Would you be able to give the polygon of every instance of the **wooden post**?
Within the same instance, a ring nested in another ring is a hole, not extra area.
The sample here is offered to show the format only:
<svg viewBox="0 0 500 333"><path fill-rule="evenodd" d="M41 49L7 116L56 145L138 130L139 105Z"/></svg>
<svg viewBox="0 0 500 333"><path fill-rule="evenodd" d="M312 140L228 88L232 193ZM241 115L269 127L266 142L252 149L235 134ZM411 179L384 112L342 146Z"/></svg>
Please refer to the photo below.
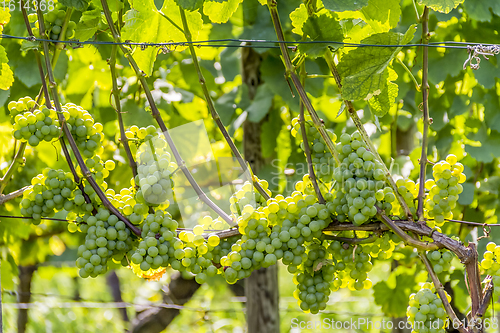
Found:
<svg viewBox="0 0 500 333"><path fill-rule="evenodd" d="M273 265L268 268L262 268L253 272L251 276L246 279L245 283L247 318L248 333L275 333L280 331L279 312L279 303L278 270L277 265ZM244 137L243 142L245 159L249 162L253 172L257 174L260 169L264 166L265 162L261 150L261 129L262 121L258 123L254 123L247 120L244 124ZM258 86L261 82L259 69L260 69L261 58L259 54L251 48L242 48L242 78L244 83L248 86L249 98L252 100L255 96Z"/></svg>

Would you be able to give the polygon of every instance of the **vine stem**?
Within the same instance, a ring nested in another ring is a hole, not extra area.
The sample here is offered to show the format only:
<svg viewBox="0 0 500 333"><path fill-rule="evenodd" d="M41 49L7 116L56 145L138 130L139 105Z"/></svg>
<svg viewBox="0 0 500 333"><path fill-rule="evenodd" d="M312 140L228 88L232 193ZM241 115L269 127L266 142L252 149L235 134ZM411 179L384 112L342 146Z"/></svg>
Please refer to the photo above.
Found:
<svg viewBox="0 0 500 333"><path fill-rule="evenodd" d="M179 6L182 23L184 28L183 30L182 30L189 45L190 54L198 76L199 82L212 117L216 123L224 138L241 166L242 170L246 170L249 167L229 135L223 123L222 122L207 88L205 79L201 70L196 53L195 49L192 43L192 36L187 21L184 10ZM266 200L270 199L270 196L260 184L257 180L252 177L253 184L255 188Z"/></svg>
<svg viewBox="0 0 500 333"><path fill-rule="evenodd" d="M18 166L24 162L24 153L27 143L28 142L21 142L13 160L10 165L6 173L0 180L0 194L4 192L3 191L7 185Z"/></svg>
<svg viewBox="0 0 500 333"><path fill-rule="evenodd" d="M429 121L428 98L429 89L428 80L428 48L423 46L423 59L422 80L423 116L422 150L421 151L419 177L419 187L418 198L417 217L419 221L425 223L423 211L425 191L426 170L427 162L427 145ZM422 44L428 44L430 36L428 27L429 13L429 8L426 6L421 17L422 27Z"/></svg>
<svg viewBox="0 0 500 333"><path fill-rule="evenodd" d="M406 217L408 220L413 221L413 218L410 210L407 204L402 196L399 192L396 184L383 160L379 154L376 148L373 144L354 108L352 102L348 100L344 100L351 118L356 126L364 141L367 145L369 150L373 153L375 157L379 162L382 167L385 174L386 178L396 197L399 203L403 209ZM335 78L335 80L340 91L342 88L341 79L331 54L328 50L325 54L325 59L331 71Z"/></svg>
<svg viewBox="0 0 500 333"><path fill-rule="evenodd" d="M417 81L415 77L411 71L406 65L403 61L396 56L395 58L396 60L403 68L409 75L413 82L416 90L419 92L421 92L421 90L420 86Z"/></svg>
<svg viewBox="0 0 500 333"><path fill-rule="evenodd" d="M0 205L2 205L6 202L10 200L14 199L22 195L25 190L29 188L29 186L26 186L22 188L5 195L1 194L0 195Z"/></svg>
<svg viewBox="0 0 500 333"><path fill-rule="evenodd" d="M299 117L300 127L304 148L304 151L306 156L309 176L317 196L319 204L325 204L325 200L319 188L314 170L311 156L311 152L307 136L305 123L304 110L304 103L300 102L300 113ZM305 68L305 64L301 65L300 73L303 80L303 87L305 84L305 74L306 76Z"/></svg>
<svg viewBox="0 0 500 333"><path fill-rule="evenodd" d="M59 139L63 153L71 172L78 187L82 192L86 203L92 203L89 197L84 191L84 186L80 183L80 179L75 169L69 153L65 144L64 137L60 137ZM40 96L44 95L46 107L50 109L52 108L50 101L50 97L46 82L46 76L45 76L39 52L37 50L33 50L39 71L40 76L42 85L40 93ZM33 37L33 33L29 22L26 10L24 6L24 2L25 1L21 0L21 8L26 27L29 35ZM56 63L55 54L50 68L54 68ZM69 19L67 15L63 25L65 25ZM97 213L95 209L94 208L94 213Z"/></svg>
<svg viewBox="0 0 500 333"><path fill-rule="evenodd" d="M180 155L171 137L169 132L162 119L153 97L146 81L144 72L142 72L133 58L129 50L122 45L119 46L132 67L139 79L143 88L154 118L158 124L164 135L167 142L170 147L180 169L181 169L191 186L197 194L199 199L209 207L225 221L233 227L235 224L231 217L219 207L209 199L205 193L201 189L187 168L184 161ZM106 0L101 0L102 7L113 38L116 43L120 43L120 37L114 26L114 22L107 4Z"/></svg>
<svg viewBox="0 0 500 333"><path fill-rule="evenodd" d="M131 152L130 147L128 143L128 139L126 135L123 121L121 105L120 98L120 91L118 88L117 80L116 65L117 45L113 45L109 61L109 65L112 79L112 93L114 98L115 104L115 108L117 115L119 123L120 133L120 141L122 144L126 153L128 159L129 165L132 171L134 178L137 176L137 165L135 161Z"/></svg>
<svg viewBox="0 0 500 333"><path fill-rule="evenodd" d="M322 121L317 114L309 99L305 90L301 83L299 78L295 72L295 69L291 61L286 44L284 43L279 43L286 70L286 75L290 77L305 107L310 115L315 127L319 132L326 144L330 152L339 166L340 164L339 155L334 144L325 129L325 127ZM284 42L285 40L277 9L277 4L276 0L268 0L267 3L278 40L279 42Z"/></svg>
<svg viewBox="0 0 500 333"><path fill-rule="evenodd" d="M395 232L400 238L402 238L405 243L410 245L418 249L423 250L435 250L439 248L436 244L423 242L413 238L407 234L397 225L389 218L387 216L383 210L376 206L377 210L377 215L382 222L389 228Z"/></svg>
<svg viewBox="0 0 500 333"><path fill-rule="evenodd" d="M60 124L79 165L83 175L99 197L105 207L109 209L109 211L117 216L120 220L124 222L131 231L137 235L141 235L141 230L130 222L128 219L123 216L117 208L113 206L94 179L91 173L85 164L72 135L67 125L64 117L62 113L62 108L58 96L57 85L54 79L51 63L49 57L49 53L48 42L44 41L43 43L44 53L48 77L54 103ZM39 24L39 31L44 39L44 24L43 15L40 9L37 7L37 13Z"/></svg>
<svg viewBox="0 0 500 333"><path fill-rule="evenodd" d="M419 251L419 256L426 268L430 276L438 294L448 315L451 320L452 324L454 328L458 329L459 332L464 333L470 332L465 328L456 315L449 302L447 298L445 293L444 288L439 279L434 271L432 266L426 256L425 252ZM458 327L455 327L456 323L458 323Z"/></svg>
<svg viewBox="0 0 500 333"><path fill-rule="evenodd" d="M325 239L340 241L341 242L351 244L366 244L375 242L379 237L379 233L375 233L365 238L356 238L340 237L332 235L324 235Z"/></svg>

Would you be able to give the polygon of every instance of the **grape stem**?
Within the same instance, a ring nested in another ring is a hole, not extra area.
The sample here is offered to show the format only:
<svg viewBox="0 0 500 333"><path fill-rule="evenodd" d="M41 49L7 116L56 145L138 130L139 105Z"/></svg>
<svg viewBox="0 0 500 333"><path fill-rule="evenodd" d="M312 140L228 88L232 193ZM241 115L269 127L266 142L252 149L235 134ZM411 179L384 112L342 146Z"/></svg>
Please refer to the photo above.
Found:
<svg viewBox="0 0 500 333"><path fill-rule="evenodd" d="M339 155L334 144L325 129L324 124L317 114L309 99L305 90L301 83L299 78L295 72L295 68L292 63L289 55L287 46L283 43L279 43L286 71L286 77L290 77L305 107L310 115L314 125L321 135L337 164L340 165ZM268 0L267 5L271 15L272 21L274 26L278 41L283 42L285 41L284 35L278 13L276 0Z"/></svg>
<svg viewBox="0 0 500 333"><path fill-rule="evenodd" d="M63 137L61 136L59 140L61 145L62 150L71 172L78 187L82 192L86 203L92 203L89 197L84 191L84 186L80 183L80 179L75 169L70 155L68 151ZM42 93L45 98L45 103L47 108L51 109L50 97L46 82L46 76L45 76L39 52L33 48L41 80L42 86L39 97L41 97ZM33 33L29 22L26 10L24 6L23 0L21 0L21 8L25 24L27 28L28 34L33 38ZM54 56L51 69L55 67L56 61L55 56ZM94 207L93 213L97 213Z"/></svg>
<svg viewBox="0 0 500 333"><path fill-rule="evenodd" d="M423 211L425 191L425 187L427 159L427 145L429 121L428 98L429 91L428 78L428 47L422 47L423 57L422 80L422 92L423 122L422 147L420 160L419 183L417 217L420 223L425 223ZM428 44L430 37L428 25L429 15L429 8L426 6L421 17L422 27L422 44Z"/></svg>
<svg viewBox="0 0 500 333"><path fill-rule="evenodd" d="M91 173L85 164L72 135L65 121L65 119L62 113L62 108L58 98L57 84L54 79L51 63L49 59L49 53L48 42L44 41L43 44L45 58L48 77L54 103L60 124L79 165L83 175L94 190L104 205L110 212L118 217L122 221L123 221L132 232L137 235L141 235L141 230L132 224L128 219L123 216L117 208L113 206L94 179ZM39 24L39 30L42 35L44 39L44 23L43 14L38 7L37 13Z"/></svg>
<svg viewBox="0 0 500 333"><path fill-rule="evenodd" d="M325 204L325 200L319 188L313 166L312 162L311 153L306 131L304 112L304 104L301 100L300 105L300 113L299 118L301 134L303 142L304 150L306 156L308 167L308 172L317 197L320 204ZM305 68L305 64L301 65L300 73L303 80L303 86L305 86L305 74L306 76Z"/></svg>
<svg viewBox="0 0 500 333"><path fill-rule="evenodd" d="M169 132L162 119L153 97L146 81L144 72L142 72L133 58L129 50L120 44L120 48L129 62L139 79L146 95L147 100L152 111L152 115L157 122L164 135L167 142L170 147L179 167L194 190L197 194L199 199L203 202L230 225L234 226L235 224L232 218L225 212L208 198L206 194L201 189L187 168L184 161L180 155L171 137ZM114 22L107 4L106 0L101 0L102 7L113 38L116 43L120 43L120 38L114 26Z"/></svg>
<svg viewBox="0 0 500 333"><path fill-rule="evenodd" d="M488 307L490 302L493 295L494 287L492 280L492 276L488 275L485 280L486 282L485 286L482 293L483 297L478 310L475 315L474 320L474 322L478 322L479 318L483 317Z"/></svg>
<svg viewBox="0 0 500 333"><path fill-rule="evenodd" d="M121 105L120 98L120 91L118 88L117 80L116 65L117 45L113 45L109 61L109 65L112 79L112 93L114 98L115 104L115 108L117 115L119 123L120 133L120 141L122 144L126 153L128 159L129 165L132 171L134 178L137 176L137 165L135 161L131 152L130 147L128 143L128 139L126 135L123 121Z"/></svg>
<svg viewBox="0 0 500 333"><path fill-rule="evenodd" d="M385 174L386 178L404 212L407 219L413 222L413 217L407 204L402 196L399 192L396 184L383 160L379 155L377 150L373 144L354 108L352 102L348 100L343 100L353 121L364 141L367 145L369 150L373 153L375 157L380 163L382 167ZM341 92L342 86L341 79L331 54L328 50L325 54L325 59L334 77L338 87Z"/></svg>
<svg viewBox="0 0 500 333"><path fill-rule="evenodd" d="M419 251L419 256L426 268L430 276L438 294L449 317L454 328L458 329L459 332L463 333L467 333L470 331L463 327L462 322L458 319L447 298L444 288L435 272L424 251Z"/></svg>
<svg viewBox="0 0 500 333"><path fill-rule="evenodd" d="M326 235L324 236L326 239L339 241L343 243L354 244L366 244L375 242L380 236L379 232L374 232L373 234L365 238L358 238L340 237L332 235Z"/></svg>
<svg viewBox="0 0 500 333"><path fill-rule="evenodd" d="M10 200L14 199L22 195L24 191L30 187L31 186L26 186L22 188L5 195L4 194L0 194L0 205L2 205L6 202Z"/></svg>
<svg viewBox="0 0 500 333"><path fill-rule="evenodd" d="M18 166L24 163L24 153L27 143L28 142L21 142L17 151L6 173L0 180L0 194L4 192L3 191L7 185L15 171L16 171Z"/></svg>
<svg viewBox="0 0 500 333"><path fill-rule="evenodd" d="M192 37L186 18L184 10L180 7L180 14L184 29L183 32L189 45L189 48L192 60L198 76L199 82L212 117L239 163L242 169L245 170L249 167L229 135L223 123L222 122L207 88L205 79L201 70L196 53L195 49L192 43ZM257 180L252 177L254 187L266 200L270 199L270 195L265 191Z"/></svg>
<svg viewBox="0 0 500 333"><path fill-rule="evenodd" d="M405 233L402 229L389 218L387 216L384 211L377 206L375 206L377 209L377 215L382 222L389 228L395 232L400 238L402 238L405 243L410 245L418 249L433 250L438 249L437 245L432 243L422 242L413 238L409 235Z"/></svg>

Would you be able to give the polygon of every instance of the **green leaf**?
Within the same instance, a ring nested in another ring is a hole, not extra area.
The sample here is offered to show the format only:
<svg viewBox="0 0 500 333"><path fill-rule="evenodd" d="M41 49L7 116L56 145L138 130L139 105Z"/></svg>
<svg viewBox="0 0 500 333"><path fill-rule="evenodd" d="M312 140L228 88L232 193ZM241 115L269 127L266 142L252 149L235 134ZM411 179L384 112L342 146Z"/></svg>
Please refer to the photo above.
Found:
<svg viewBox="0 0 500 333"><path fill-rule="evenodd" d="M360 9L368 4L368 0L323 0L324 7L329 10L337 12L350 11L355 11Z"/></svg>
<svg viewBox="0 0 500 333"><path fill-rule="evenodd" d="M38 42L34 42L27 40L23 40L21 46L20 50L24 52L26 51L33 50L38 50L40 46L40 43Z"/></svg>
<svg viewBox="0 0 500 333"><path fill-rule="evenodd" d="M381 281L373 286L374 296L375 303L381 306L384 313L388 316L397 317L401 317L405 315L409 296L411 292L411 288L415 283L414 276L407 274L398 274L395 279L396 283L394 288L391 288L386 281Z"/></svg>
<svg viewBox="0 0 500 333"><path fill-rule="evenodd" d="M223 124L227 126L230 124L236 114L236 110L237 106L235 102L238 93L238 89L236 88L223 95L216 100L214 104L217 111Z"/></svg>
<svg viewBox="0 0 500 333"><path fill-rule="evenodd" d="M0 89L4 90L8 90L12 85L14 81L14 77L13 73L8 64L8 60L6 52L3 46L0 46L0 65L1 63L0 70Z"/></svg>
<svg viewBox="0 0 500 333"><path fill-rule="evenodd" d="M342 93L343 99L352 100L357 100L369 98L373 95L379 95L387 84L387 80L389 75L386 69L390 62L397 54L401 49L401 47L359 47L346 54L341 60L338 67L339 72L342 79ZM376 34L362 40L362 43L369 44L396 45L403 45L409 42L413 38L414 28L410 27L405 35L393 32ZM388 89L387 94L388 99L390 95ZM392 87L391 91L394 92Z"/></svg>
<svg viewBox="0 0 500 333"><path fill-rule="evenodd" d="M109 6L110 11L114 12L118 12L120 10L124 8L124 2L120 0L107 0L108 8ZM92 3L98 8L102 10L102 5L100 0L92 0ZM128 2L132 3L132 0Z"/></svg>
<svg viewBox="0 0 500 333"><path fill-rule="evenodd" d="M170 19L168 21L156 8L153 0L132 0L132 9L125 14L125 25L122 31L123 40L130 40L136 42L158 43L167 42L173 40L180 42L186 41L184 34L179 29L182 25L179 8L174 0L165 0L161 12ZM133 56L141 70L145 72L147 76L151 75L158 51L156 47L148 47L142 51L138 46L133 52ZM200 12L186 12L186 18L193 38L195 41L203 23ZM177 47L175 51L181 51L186 47Z"/></svg>
<svg viewBox="0 0 500 333"><path fill-rule="evenodd" d="M248 114L247 120L254 122L258 122L262 120L267 114L271 108L274 95L265 83L258 87L255 97L250 106L246 110Z"/></svg>
<svg viewBox="0 0 500 333"><path fill-rule="evenodd" d="M493 13L496 15L500 15L500 2L496 1L465 1L463 5L464 8L469 17L475 20L482 21L488 21L492 19L492 15L489 9L491 8Z"/></svg>
<svg viewBox="0 0 500 333"><path fill-rule="evenodd" d="M227 22L237 9L239 5L243 0L206 0L203 7L203 13L208 16L210 20L214 23L223 23Z"/></svg>
<svg viewBox="0 0 500 333"><path fill-rule="evenodd" d="M370 98L368 102L370 107L371 112L375 115L379 117L383 117L389 110L398 95L398 85L392 82L397 79L397 74L393 70L388 68L389 72L388 78L382 88L378 91L379 93Z"/></svg>
<svg viewBox="0 0 500 333"><path fill-rule="evenodd" d="M419 0L419 3L428 7L436 11L441 12L446 14L463 2L465 1L463 0ZM474 0L474 4L478 3Z"/></svg>
<svg viewBox="0 0 500 333"><path fill-rule="evenodd" d="M464 183L462 184L463 188L463 192L459 195L458 203L464 206L468 206L468 205L472 204L474 197L474 192L475 188L474 184L470 183Z"/></svg>
<svg viewBox="0 0 500 333"><path fill-rule="evenodd" d="M500 145L500 134L496 132L491 132L489 136L486 133L486 128L478 129L477 135L473 138L481 144L479 147L475 146L465 145L465 150L470 156L478 161L478 162L491 163L495 157L499 157L498 148Z"/></svg>
<svg viewBox="0 0 500 333"><path fill-rule="evenodd" d="M59 0L58 2L67 7L76 9L77 10L82 12L86 10L88 8L89 4L90 1L84 0Z"/></svg>
<svg viewBox="0 0 500 333"><path fill-rule="evenodd" d="M303 35L302 28L304 24L307 20L309 16L308 15L307 10L304 4L301 4L300 6L293 11L290 15L291 22L293 27L292 32L295 33L299 35Z"/></svg>
<svg viewBox="0 0 500 333"><path fill-rule="evenodd" d="M326 10L322 10L309 17L303 25L303 32L309 37L308 40L315 41L334 41L343 42L343 36L342 29L335 14ZM318 44L300 44L299 49L313 58L322 56L329 46L320 43ZM339 48L340 44L336 45L329 45L335 49Z"/></svg>
<svg viewBox="0 0 500 333"><path fill-rule="evenodd" d="M401 9L399 0L369 0L368 5L360 10L364 18L364 21L368 23L376 33L386 32L393 28L397 26L401 15Z"/></svg>
<svg viewBox="0 0 500 333"><path fill-rule="evenodd" d="M265 6L266 4L267 6L267 0L258 0L260 4Z"/></svg>
<svg viewBox="0 0 500 333"><path fill-rule="evenodd" d="M193 11L199 9L203 4L204 0L175 0L176 4L185 10L189 11Z"/></svg>
<svg viewBox="0 0 500 333"><path fill-rule="evenodd" d="M96 9L89 11L84 12L80 18L79 22L76 27L75 38L81 41L86 41L93 37L96 32L97 31L101 15L101 10L97 8Z"/></svg>

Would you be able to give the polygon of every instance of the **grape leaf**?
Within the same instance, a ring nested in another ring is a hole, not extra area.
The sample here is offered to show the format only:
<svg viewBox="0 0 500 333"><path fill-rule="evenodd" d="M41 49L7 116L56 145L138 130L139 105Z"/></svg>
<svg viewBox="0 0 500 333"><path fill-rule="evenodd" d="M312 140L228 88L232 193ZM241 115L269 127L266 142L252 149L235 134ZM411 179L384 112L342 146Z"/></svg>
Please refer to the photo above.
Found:
<svg viewBox="0 0 500 333"><path fill-rule="evenodd" d="M364 21L368 23L376 33L386 32L393 28L397 26L401 15L401 8L398 0L369 0L368 5L360 10L364 18Z"/></svg>
<svg viewBox="0 0 500 333"><path fill-rule="evenodd" d="M237 9L239 5L243 0L206 0L203 7L203 13L208 16L210 20L214 23L223 23L227 22Z"/></svg>
<svg viewBox="0 0 500 333"><path fill-rule="evenodd" d="M350 11L355 11L360 9L368 4L368 0L323 0L324 7L329 10L337 12Z"/></svg>
<svg viewBox="0 0 500 333"><path fill-rule="evenodd" d="M181 42L186 40L184 34L179 28L182 25L179 8L174 0L166 0L163 5L161 12L171 20L167 20L156 8L153 0L133 0L133 9L129 10L125 15L125 25L122 31L123 40L130 40L136 42L158 43L167 42L173 40ZM158 50L154 47L149 47L143 50L138 47L133 51L133 56L141 70L145 72L147 76L151 75ZM195 11L185 13L193 39L196 39L203 23L199 12ZM186 47L176 47L177 52L182 50Z"/></svg>
<svg viewBox="0 0 500 333"><path fill-rule="evenodd" d="M304 4L301 4L300 6L293 11L290 15L291 22L293 27L292 32L301 35L303 34L302 29L302 28L304 24L307 20L308 19L308 15L307 10Z"/></svg>
<svg viewBox="0 0 500 333"><path fill-rule="evenodd" d="M24 52L35 49L33 50L38 50L39 46L40 48L40 43L38 42L34 42L27 40L23 40L21 46L20 50Z"/></svg>
<svg viewBox="0 0 500 333"><path fill-rule="evenodd" d="M124 6L123 1L119 0L107 0L108 8L109 6L110 11L114 12L118 12L119 10L123 9ZM102 5L100 0L92 0L92 3L98 8L102 10ZM129 2L132 3L132 0Z"/></svg>
<svg viewBox="0 0 500 333"><path fill-rule="evenodd" d="M58 2L65 6L69 8L73 8L77 10L82 12L86 10L87 9L89 5L89 1L87 0L59 0Z"/></svg>
<svg viewBox="0 0 500 333"><path fill-rule="evenodd" d="M176 4L185 10L192 11L199 9L203 4L204 0L175 0Z"/></svg>
<svg viewBox="0 0 500 333"><path fill-rule="evenodd" d="M466 1L463 5L466 12L470 18L480 21L488 21L492 19L492 15L489 9L491 8L495 15L500 15L500 2L494 1L476 1L474 2L470 1Z"/></svg>
<svg viewBox="0 0 500 333"><path fill-rule="evenodd" d="M390 108L393 104L398 94L398 85L390 81L395 81L398 77L395 71L387 67L388 76L386 82L380 90L379 94L375 95L368 101L371 111L375 116L382 117L388 112Z"/></svg>
<svg viewBox="0 0 500 333"><path fill-rule="evenodd" d="M446 14L463 2L465 1L463 0L419 0L419 3L428 7L436 11L441 12ZM476 1L473 2L476 4Z"/></svg>
<svg viewBox="0 0 500 333"><path fill-rule="evenodd" d="M8 9L4 7L1 7L0 10L0 33L2 33L4 27L10 20L11 15Z"/></svg>
<svg viewBox="0 0 500 333"><path fill-rule="evenodd" d="M384 313L388 316L397 317L401 317L405 315L409 296L415 283L415 275L401 273L395 277L395 285L393 289L386 281L380 281L373 286L374 296L375 303L381 306ZM391 275L395 274L394 271Z"/></svg>
<svg viewBox="0 0 500 333"><path fill-rule="evenodd" d="M346 54L341 60L338 67L339 74L342 78L342 99L353 100L365 99L371 95L377 95L381 93L383 88L387 85L388 74L385 70L391 61L397 54L402 47L359 47ZM413 38L414 28L410 27L405 35L391 32L375 34L362 40L362 43L367 44L392 45L402 45L406 44Z"/></svg>
<svg viewBox="0 0 500 333"><path fill-rule="evenodd" d="M97 8L96 9L89 11L84 12L80 18L79 22L76 27L75 38L81 41L86 41L93 37L98 28L99 21L101 16L101 10Z"/></svg>
<svg viewBox="0 0 500 333"><path fill-rule="evenodd" d="M253 122L258 122L264 118L271 108L274 95L269 88L266 83L264 83L258 87L255 97L251 104L246 110L248 113L247 119Z"/></svg>
<svg viewBox="0 0 500 333"><path fill-rule="evenodd" d="M8 64L8 61L7 54L3 46L0 46L0 65L1 63L0 72L0 89L4 90L8 90L12 85L14 81L14 78L13 73Z"/></svg>
<svg viewBox="0 0 500 333"><path fill-rule="evenodd" d="M303 32L309 37L308 40L315 41L334 41L343 42L343 36L342 29L335 14L326 10L321 10L321 11L308 18L303 26ZM315 58L323 55L328 47L326 44L317 43L319 44L302 44L298 47L302 52L308 54L310 57ZM331 45L329 46L337 49L341 44Z"/></svg>

